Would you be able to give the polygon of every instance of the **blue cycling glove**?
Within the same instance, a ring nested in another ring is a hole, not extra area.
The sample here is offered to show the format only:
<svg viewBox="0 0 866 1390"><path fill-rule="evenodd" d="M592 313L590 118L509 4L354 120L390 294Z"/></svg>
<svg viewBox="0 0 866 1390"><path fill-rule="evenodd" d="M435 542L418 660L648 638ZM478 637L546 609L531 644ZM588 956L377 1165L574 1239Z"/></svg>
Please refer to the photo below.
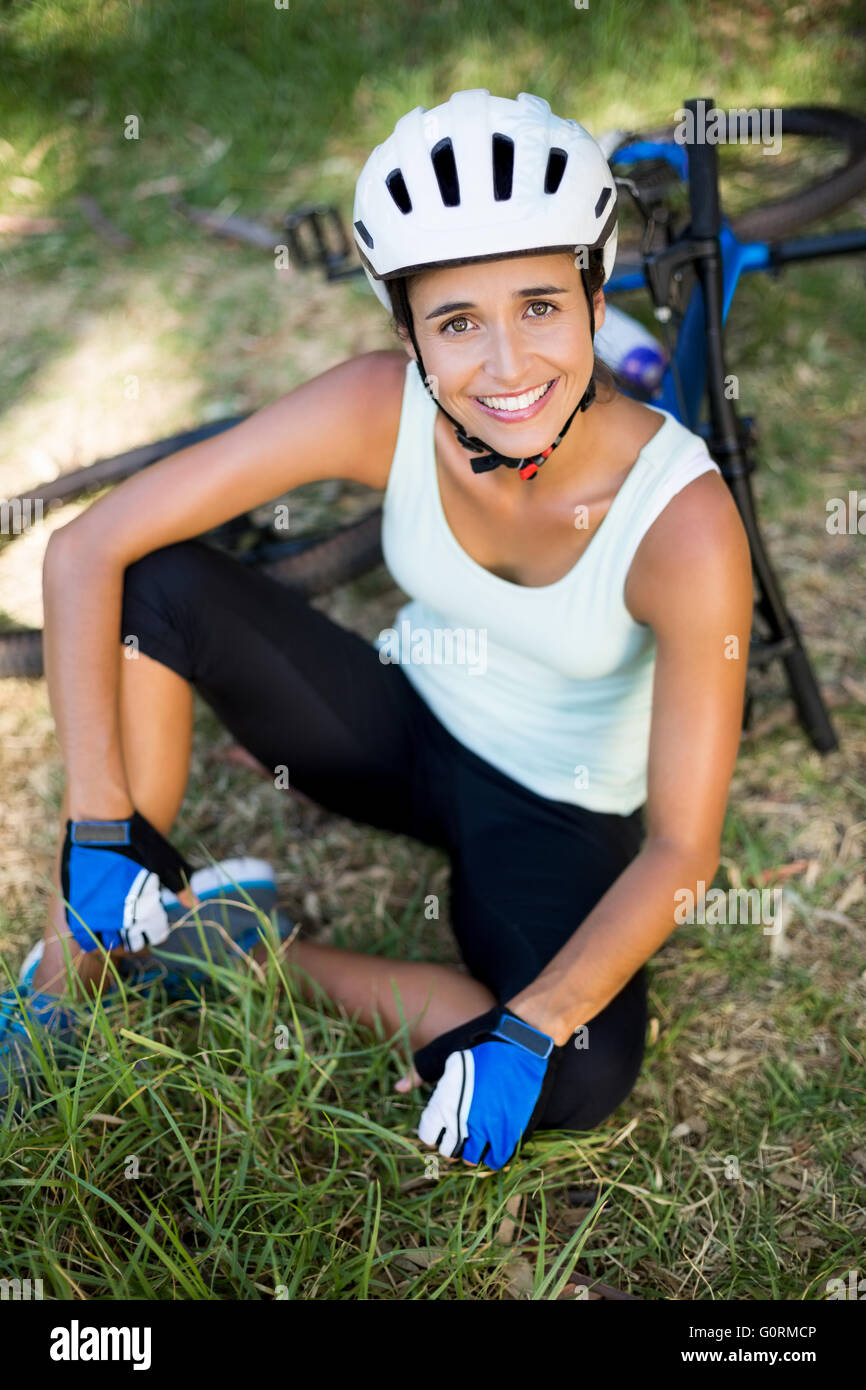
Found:
<svg viewBox="0 0 866 1390"><path fill-rule="evenodd" d="M421 1078L438 1082L420 1120L419 1139L435 1147L446 1157L460 1157L472 1164L483 1162L497 1170L510 1161L521 1142L531 1136L543 1113L565 1045L557 1046L551 1037L523 1021L512 1011L499 1005L470 1023L451 1031L473 1045L453 1051L446 1033L413 1056Z"/></svg>
<svg viewBox="0 0 866 1390"><path fill-rule="evenodd" d="M86 951L123 948L132 952L166 941L171 927L160 893L161 884L175 893L185 889L192 870L183 857L137 810L131 816L121 821L67 820L61 860L61 886L66 905L66 918L76 942Z"/></svg>

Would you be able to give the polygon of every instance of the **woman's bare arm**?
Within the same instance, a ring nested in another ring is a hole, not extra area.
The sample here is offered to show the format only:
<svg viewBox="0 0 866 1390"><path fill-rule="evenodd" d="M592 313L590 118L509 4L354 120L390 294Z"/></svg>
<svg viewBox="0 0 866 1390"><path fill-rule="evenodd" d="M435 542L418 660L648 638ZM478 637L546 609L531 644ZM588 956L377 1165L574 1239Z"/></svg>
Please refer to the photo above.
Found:
<svg viewBox="0 0 866 1390"><path fill-rule="evenodd" d="M384 489L396 439L405 357L384 350L348 360L296 388L228 432L189 447L136 474L50 537L43 566L45 674L67 775L69 813L72 818L124 819L133 810L123 763L118 713L120 619L125 568L153 550L199 535L308 481L343 477Z"/></svg>
<svg viewBox="0 0 866 1390"><path fill-rule="evenodd" d="M525 1019L564 1043L575 1029L598 1015L674 930L679 894L687 889L697 896L701 879L708 886L716 873L730 783L740 743L753 605L753 582L748 540L731 494L717 474L700 476L675 496L646 534L633 561L629 587L640 602L630 610L653 628L657 645L648 769L647 832L645 844L535 981L507 1003Z"/></svg>

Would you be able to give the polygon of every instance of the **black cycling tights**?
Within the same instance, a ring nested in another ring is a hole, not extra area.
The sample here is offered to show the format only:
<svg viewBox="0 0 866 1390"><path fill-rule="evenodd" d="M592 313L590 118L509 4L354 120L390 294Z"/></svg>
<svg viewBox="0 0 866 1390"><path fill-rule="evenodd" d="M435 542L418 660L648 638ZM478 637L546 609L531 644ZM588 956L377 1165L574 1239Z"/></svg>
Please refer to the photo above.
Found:
<svg viewBox="0 0 866 1390"><path fill-rule="evenodd" d="M535 979L639 850L643 835L642 808L627 816L597 812L538 796L472 753L441 725L397 664L382 664L375 646L337 624L276 581L197 539L158 549L129 566L125 575L121 639L134 633L142 651L187 679L239 742L267 768L287 767L289 784L332 812L445 849L451 860L450 915L459 950L468 969L503 1003ZM567 1050L540 1128L586 1130L596 1127L631 1093L643 1059L646 1022L646 973L643 967L588 1027L589 1046Z"/></svg>

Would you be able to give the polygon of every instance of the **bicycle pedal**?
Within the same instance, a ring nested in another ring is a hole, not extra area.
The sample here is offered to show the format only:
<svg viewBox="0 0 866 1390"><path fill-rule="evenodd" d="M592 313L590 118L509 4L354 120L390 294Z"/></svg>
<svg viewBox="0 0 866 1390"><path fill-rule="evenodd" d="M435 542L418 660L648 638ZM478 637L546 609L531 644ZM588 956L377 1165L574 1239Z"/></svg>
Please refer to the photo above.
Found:
<svg viewBox="0 0 866 1390"><path fill-rule="evenodd" d="M304 204L286 216L284 226L290 256L299 268L318 266L325 270L328 279L341 278L362 268L352 264L352 248L338 209L333 204Z"/></svg>

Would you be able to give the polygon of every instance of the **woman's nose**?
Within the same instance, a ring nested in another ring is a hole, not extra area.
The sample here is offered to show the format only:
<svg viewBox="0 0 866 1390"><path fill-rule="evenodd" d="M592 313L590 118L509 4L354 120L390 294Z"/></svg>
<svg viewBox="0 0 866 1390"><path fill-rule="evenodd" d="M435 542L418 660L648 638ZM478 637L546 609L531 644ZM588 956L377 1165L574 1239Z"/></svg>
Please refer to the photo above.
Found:
<svg viewBox="0 0 866 1390"><path fill-rule="evenodd" d="M528 384L527 372L528 366L527 357L523 347L511 333L503 332L492 336L485 364L485 372L490 380L497 383L498 387L505 393L515 391Z"/></svg>

